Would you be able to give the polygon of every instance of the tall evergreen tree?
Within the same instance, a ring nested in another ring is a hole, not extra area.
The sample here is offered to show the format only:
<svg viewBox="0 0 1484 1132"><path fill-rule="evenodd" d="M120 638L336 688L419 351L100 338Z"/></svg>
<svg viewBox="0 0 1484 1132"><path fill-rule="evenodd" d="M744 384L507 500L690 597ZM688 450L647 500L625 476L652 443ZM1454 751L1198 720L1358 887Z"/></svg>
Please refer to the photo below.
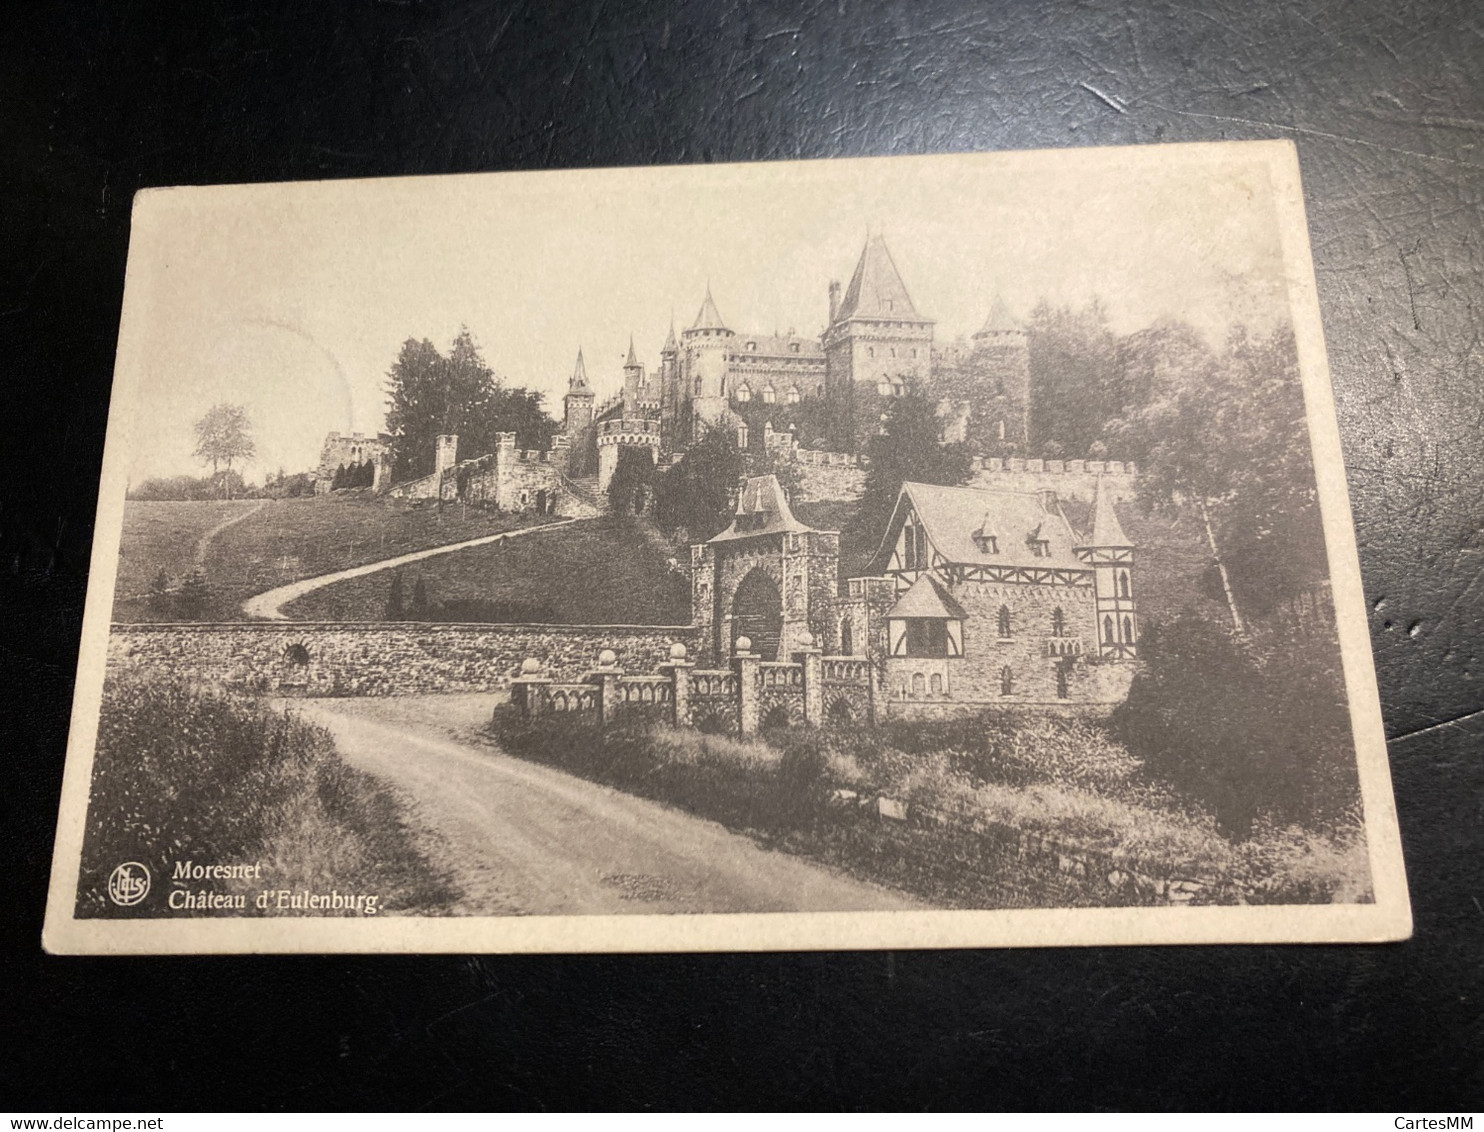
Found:
<svg viewBox="0 0 1484 1132"><path fill-rule="evenodd" d="M902 484L908 481L940 485L956 485L966 482L971 472L971 459L966 444L941 444L941 424L932 401L917 392L890 400L882 432L870 438L865 486L852 527L852 534L861 539L879 538L889 520Z"/></svg>

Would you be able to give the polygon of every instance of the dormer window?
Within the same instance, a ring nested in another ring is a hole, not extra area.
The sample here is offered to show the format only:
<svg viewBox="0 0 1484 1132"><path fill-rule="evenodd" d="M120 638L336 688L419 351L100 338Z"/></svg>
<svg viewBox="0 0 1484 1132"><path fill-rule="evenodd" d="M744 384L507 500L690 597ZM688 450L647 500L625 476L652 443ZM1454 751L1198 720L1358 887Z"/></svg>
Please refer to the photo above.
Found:
<svg viewBox="0 0 1484 1132"><path fill-rule="evenodd" d="M998 541L996 535L981 528L972 534L972 538L977 548L981 554L990 555L998 554Z"/></svg>
<svg viewBox="0 0 1484 1132"><path fill-rule="evenodd" d="M744 382L737 388L736 397L739 402L750 402L752 394L749 383Z"/></svg>
<svg viewBox="0 0 1484 1132"><path fill-rule="evenodd" d="M790 352L796 354L800 353L800 347L798 343L790 343Z"/></svg>
<svg viewBox="0 0 1484 1132"><path fill-rule="evenodd" d="M1048 557L1050 553L1049 540L1042 537L1042 526L1040 524L1027 535L1026 545L1034 557Z"/></svg>
<svg viewBox="0 0 1484 1132"><path fill-rule="evenodd" d="M795 404L800 401L801 395L798 388L795 384L787 390L785 399L787 404Z"/></svg>
<svg viewBox="0 0 1484 1132"><path fill-rule="evenodd" d="M755 352L757 348L757 345L755 341L748 341L746 344L746 349L751 352Z"/></svg>

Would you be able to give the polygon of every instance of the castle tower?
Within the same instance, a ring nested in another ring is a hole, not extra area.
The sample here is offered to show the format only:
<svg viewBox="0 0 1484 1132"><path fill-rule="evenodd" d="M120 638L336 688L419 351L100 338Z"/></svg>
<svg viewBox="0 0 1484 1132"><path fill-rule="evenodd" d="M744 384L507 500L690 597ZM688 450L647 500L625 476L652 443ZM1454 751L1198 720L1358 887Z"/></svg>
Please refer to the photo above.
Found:
<svg viewBox="0 0 1484 1132"><path fill-rule="evenodd" d="M644 368L637 358L633 338L631 334L627 358L623 367L623 390L627 412L633 412L642 395L644 383Z"/></svg>
<svg viewBox="0 0 1484 1132"><path fill-rule="evenodd" d="M881 235L869 236L845 294L836 301L837 286L830 286L831 321L822 338L826 357L826 396L831 404L831 442L841 450L854 451L857 402L867 393L893 397L923 386L931 374L931 357L935 321L918 314Z"/></svg>
<svg viewBox="0 0 1484 1132"><path fill-rule="evenodd" d="M564 409L563 432L571 438L591 426L595 394L588 384L582 350L579 348L574 370L569 379L568 390L564 397Z"/></svg>
<svg viewBox="0 0 1484 1132"><path fill-rule="evenodd" d="M1114 510L1112 492L1105 487L1099 476L1094 493L1092 530L1085 543L1074 548L1077 558L1094 568L1096 632L1100 655L1117 659L1137 656L1138 628L1133 586L1134 546L1123 530Z"/></svg>
<svg viewBox="0 0 1484 1132"><path fill-rule="evenodd" d="M984 326L972 336L972 365L986 383L981 411L988 412L988 436L997 444L1013 445L1022 453L1028 451L1031 440L1030 378L1028 336L1022 324L1014 318L1002 297L996 293Z"/></svg>
<svg viewBox="0 0 1484 1132"><path fill-rule="evenodd" d="M683 348L681 358L681 378L685 385L683 397L691 407L693 440L699 430L722 419L728 408L727 368L734 332L725 325L716 307L708 284L704 300L693 325L683 333Z"/></svg>
<svg viewBox="0 0 1484 1132"><path fill-rule="evenodd" d="M458 436L454 434L438 435L435 442L435 474L440 474L453 467L457 462Z"/></svg>
<svg viewBox="0 0 1484 1132"><path fill-rule="evenodd" d="M673 451L677 444L677 439L689 434L681 427L680 400L682 389L679 370L679 348L672 314L668 335L661 351L661 362L659 375L662 433L666 451Z"/></svg>

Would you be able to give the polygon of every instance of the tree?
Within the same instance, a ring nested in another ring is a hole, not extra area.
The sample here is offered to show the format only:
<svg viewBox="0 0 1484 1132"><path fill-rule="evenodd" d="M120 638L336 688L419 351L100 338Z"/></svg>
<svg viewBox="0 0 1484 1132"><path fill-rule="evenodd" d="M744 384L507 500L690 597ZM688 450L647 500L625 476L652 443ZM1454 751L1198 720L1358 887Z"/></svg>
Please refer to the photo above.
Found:
<svg viewBox="0 0 1484 1132"><path fill-rule="evenodd" d="M403 585L402 574L398 571L393 571L385 614L385 620L394 621L402 620L405 615L403 600Z"/></svg>
<svg viewBox="0 0 1484 1132"><path fill-rule="evenodd" d="M230 478L233 462L250 460L255 452L255 443L251 433L251 423L244 406L220 403L211 408L195 425L196 443L194 454L199 461L210 462L214 479L223 465ZM224 489L230 489L230 482L223 480Z"/></svg>
<svg viewBox="0 0 1484 1132"><path fill-rule="evenodd" d="M388 373L387 428L392 435L391 452L394 477L401 480L429 474L433 470L436 436L458 434L461 459L471 459L494 451L499 432L515 432L518 446L524 449L548 449L557 424L542 409L542 394L522 388L506 388L487 365L467 328L460 329L446 357L428 340L407 339Z"/></svg>
<svg viewBox="0 0 1484 1132"><path fill-rule="evenodd" d="M966 482L971 473L971 460L966 444L941 444L940 436L941 422L937 416L935 404L920 393L910 392L889 402L882 432L870 438L865 485L852 527L854 536L866 539L879 538L889 520L903 482L914 482L941 485L957 485Z"/></svg>
<svg viewBox="0 0 1484 1132"><path fill-rule="evenodd" d="M608 486L607 491L610 512L616 515L623 515L633 513L636 495L642 496L652 485L655 472L654 461L648 449L630 446L619 447L617 465Z"/></svg>
<svg viewBox="0 0 1484 1132"><path fill-rule="evenodd" d="M1235 633L1248 631L1244 606L1261 614L1308 586L1327 571L1303 401L1291 328L1284 325L1265 338L1254 341L1242 327L1234 328L1222 353L1199 352L1177 336L1175 345L1185 358L1182 366L1156 366L1148 403L1110 425L1108 430L1141 461L1140 498L1152 510L1195 512L1206 540Z"/></svg>
<svg viewBox="0 0 1484 1132"><path fill-rule="evenodd" d="M681 460L665 471L655 483L655 520L661 526L670 530L685 529L691 541L702 541L724 529L730 521L735 504L735 493L744 469L743 459L729 428L712 428L684 454Z"/></svg>
<svg viewBox="0 0 1484 1132"><path fill-rule="evenodd" d="M197 567L183 580L178 593L178 610L184 620L198 620L205 614L210 603L211 591L203 568Z"/></svg>
<svg viewBox="0 0 1484 1132"><path fill-rule="evenodd" d="M1101 435L1104 422L1117 414L1120 400L1116 375L1117 339L1106 323L1106 311L1096 297L1081 311L1068 306L1055 307L1044 301L1033 310L1027 328L1030 376L1030 400L1033 407L1033 446L1037 449L1050 439L1059 442L1065 451L1082 452Z"/></svg>

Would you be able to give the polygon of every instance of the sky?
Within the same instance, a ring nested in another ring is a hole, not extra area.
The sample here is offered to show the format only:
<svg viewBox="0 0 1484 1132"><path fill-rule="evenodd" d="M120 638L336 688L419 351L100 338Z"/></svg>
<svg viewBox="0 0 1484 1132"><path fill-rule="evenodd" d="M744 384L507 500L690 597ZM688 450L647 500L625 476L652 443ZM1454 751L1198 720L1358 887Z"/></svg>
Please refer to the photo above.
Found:
<svg viewBox="0 0 1484 1132"><path fill-rule="evenodd" d="M383 426L386 374L405 338L427 338L443 349L466 324L498 376L544 393L556 418L579 345L600 397L618 388L631 332L641 361L653 370L672 317L679 330L693 322L708 284L724 320L738 332L816 334L825 327L830 279L847 283L869 231L882 232L919 312L936 320L939 342L979 329L997 292L1023 318L1040 299L1079 305L1099 295L1115 330L1129 332L1169 316L1186 319L1215 343L1236 320L1261 329L1285 316L1294 269L1285 263L1269 169L1273 146L1241 144L482 175L151 190L136 199L116 380L114 431L128 438L128 480L203 472L192 456L194 422L215 402L243 403L253 423L258 452L247 478L314 467L327 431L374 433Z"/></svg>

